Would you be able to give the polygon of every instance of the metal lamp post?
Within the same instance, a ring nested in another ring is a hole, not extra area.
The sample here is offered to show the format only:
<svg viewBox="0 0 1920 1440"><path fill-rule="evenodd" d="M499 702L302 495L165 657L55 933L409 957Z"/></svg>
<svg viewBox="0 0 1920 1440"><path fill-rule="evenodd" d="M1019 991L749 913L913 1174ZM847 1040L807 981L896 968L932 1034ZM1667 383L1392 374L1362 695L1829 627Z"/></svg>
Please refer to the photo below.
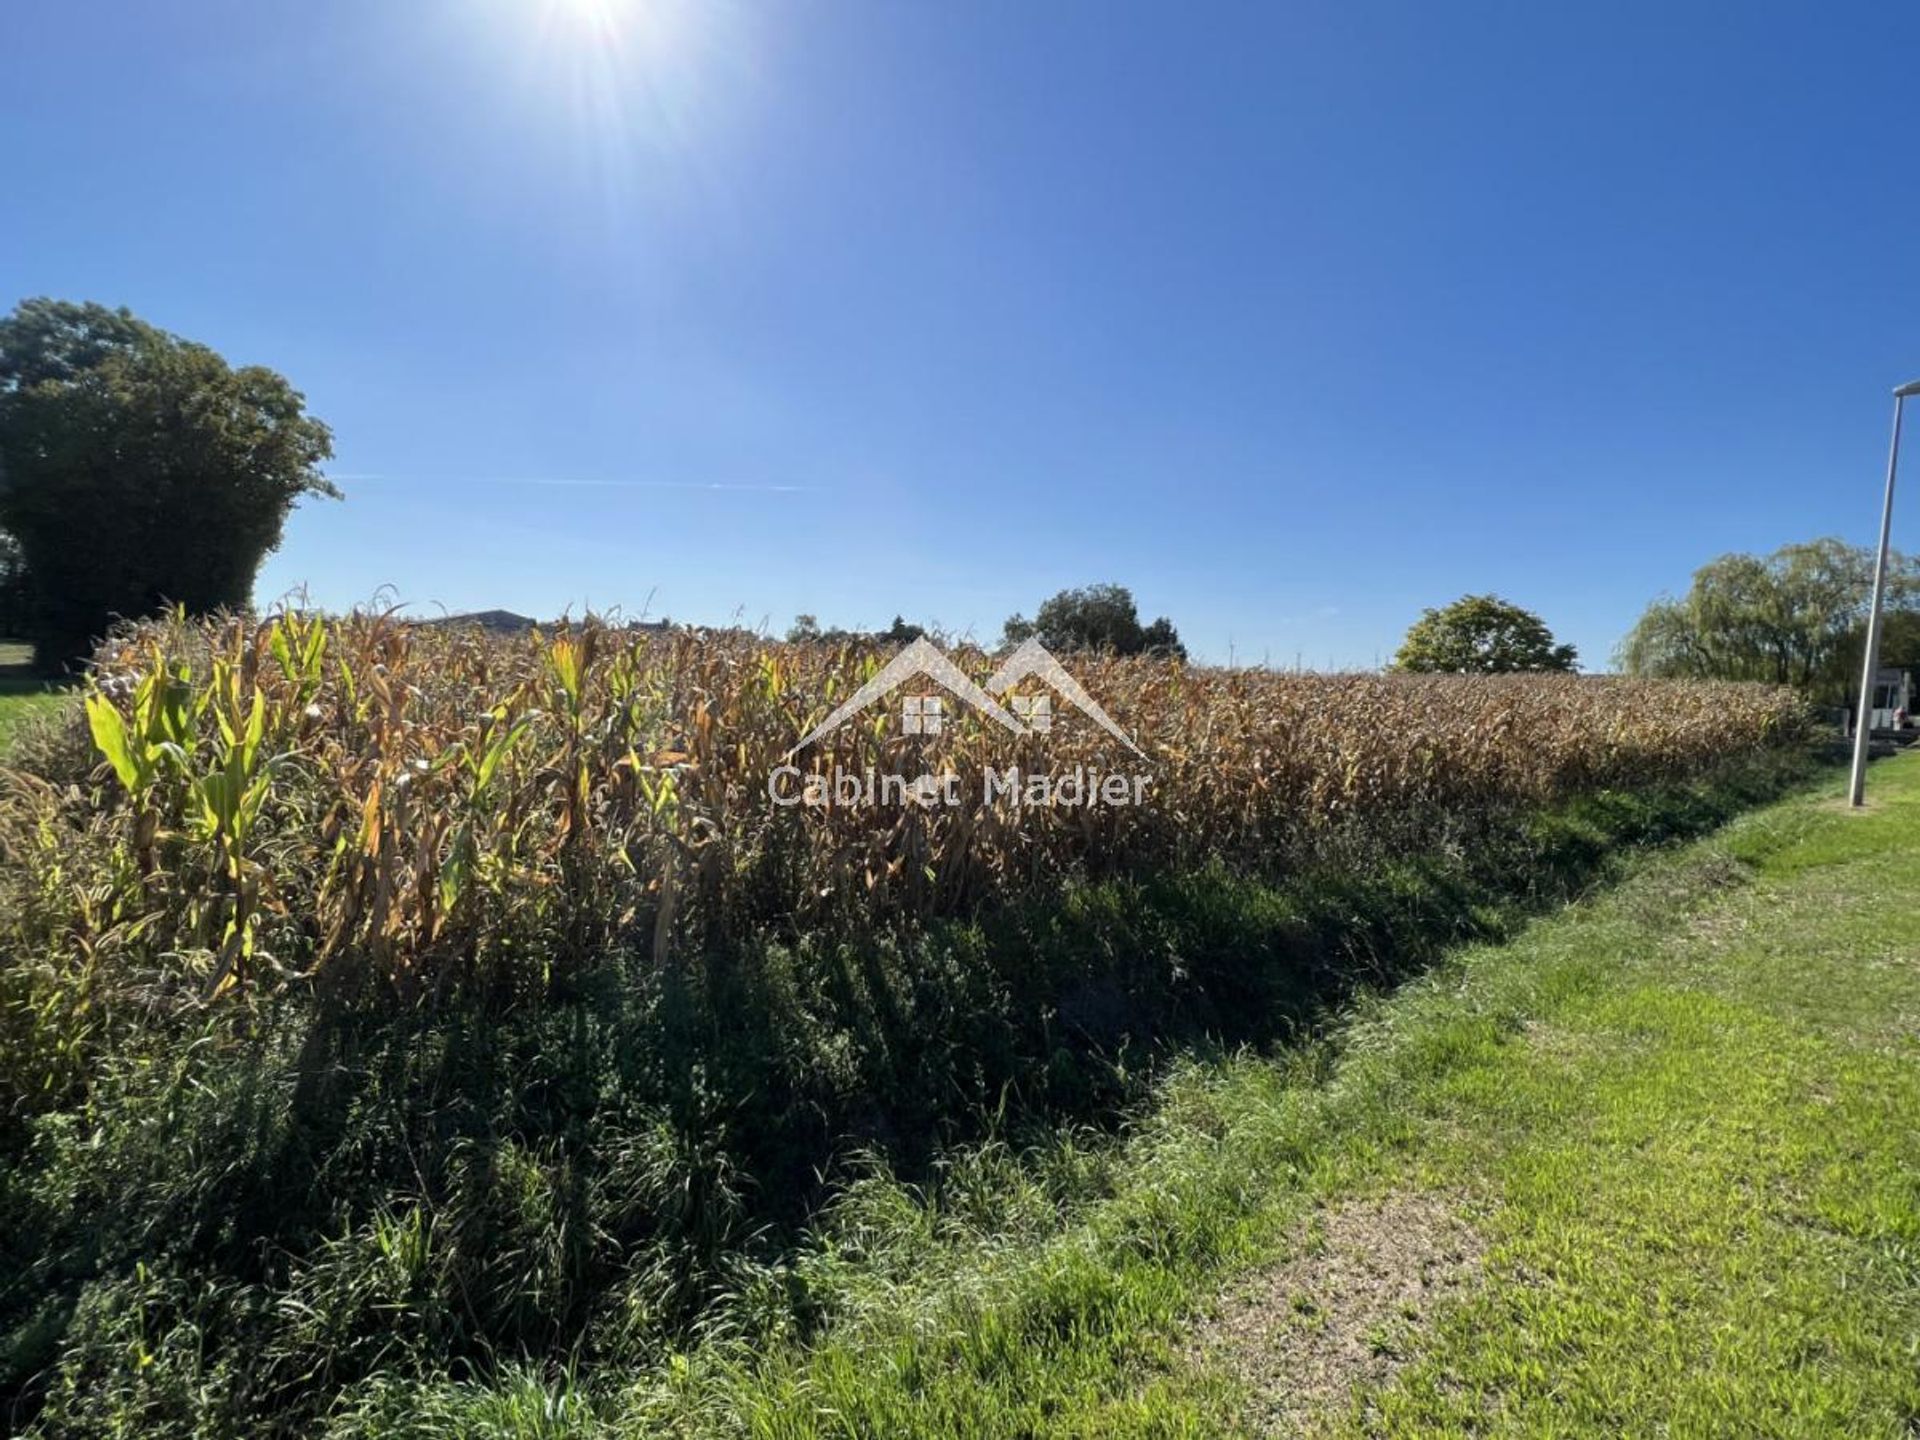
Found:
<svg viewBox="0 0 1920 1440"><path fill-rule="evenodd" d="M1857 716L1855 744L1850 783L1850 805L1856 809L1864 805L1865 778L1871 740L1874 690L1877 678L1885 585L1889 563L1891 521L1904 400L1911 395L1920 394L1920 379L1896 388L1894 414L1882 520L1866 638L1864 666Z"/></svg>

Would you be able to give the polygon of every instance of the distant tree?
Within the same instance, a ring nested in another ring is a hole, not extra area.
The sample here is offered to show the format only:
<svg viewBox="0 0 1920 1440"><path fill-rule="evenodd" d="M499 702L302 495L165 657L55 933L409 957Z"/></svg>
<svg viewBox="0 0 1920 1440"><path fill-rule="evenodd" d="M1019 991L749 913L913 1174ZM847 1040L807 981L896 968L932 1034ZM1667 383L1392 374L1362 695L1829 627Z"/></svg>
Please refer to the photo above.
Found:
<svg viewBox="0 0 1920 1440"><path fill-rule="evenodd" d="M1879 657L1879 668L1920 671L1920 608L1913 608L1909 600L1906 607L1887 610L1883 615ZM1816 698L1835 701L1857 697L1864 662L1865 624L1864 619L1847 638L1826 678L1811 688Z"/></svg>
<svg viewBox="0 0 1920 1440"><path fill-rule="evenodd" d="M1160 616L1141 629L1141 649L1146 654L1170 656L1185 659L1186 651L1169 619Z"/></svg>
<svg viewBox="0 0 1920 1440"><path fill-rule="evenodd" d="M1468 595L1441 609L1428 609L1409 630L1391 665L1394 670L1423 673L1490 673L1574 671L1578 654L1571 644L1557 644L1549 628L1536 614L1492 595Z"/></svg>
<svg viewBox="0 0 1920 1440"><path fill-rule="evenodd" d="M1099 651L1120 655L1155 654L1185 659L1187 652L1170 620L1162 616L1143 626L1130 590L1117 584L1100 584L1059 592L1041 605L1033 621L1018 613L1010 617L1003 628L1003 643L1011 645L1036 637L1050 652Z"/></svg>
<svg viewBox="0 0 1920 1440"><path fill-rule="evenodd" d="M304 399L282 376L261 366L232 368L213 350L150 326L123 309L35 298L0 320L0 526L16 537L33 592L28 631L41 669L54 672L83 657L116 616L139 617L175 603L194 613L247 604L261 559L278 545L288 510L304 495L338 495L317 468L332 453L328 428L305 413Z"/></svg>
<svg viewBox="0 0 1920 1440"><path fill-rule="evenodd" d="M905 621L902 616L896 615L888 629L875 632L865 632L838 628L822 629L815 615L802 613L796 616L786 635L788 643L810 643L841 644L855 642L904 645L927 634L923 627Z"/></svg>
<svg viewBox="0 0 1920 1440"><path fill-rule="evenodd" d="M1872 552L1829 538L1784 547L1766 556L1730 553L1699 569L1686 595L1653 603L1617 648L1616 661L1628 674L1758 681L1796 686L1818 699L1837 703L1857 691L1873 563ZM1896 612L1920 600L1920 568L1912 558L1894 555L1889 572L1891 605Z"/></svg>
<svg viewBox="0 0 1920 1440"><path fill-rule="evenodd" d="M0 637L19 637L26 634L29 621L28 613L29 591L24 555L14 538L0 530Z"/></svg>

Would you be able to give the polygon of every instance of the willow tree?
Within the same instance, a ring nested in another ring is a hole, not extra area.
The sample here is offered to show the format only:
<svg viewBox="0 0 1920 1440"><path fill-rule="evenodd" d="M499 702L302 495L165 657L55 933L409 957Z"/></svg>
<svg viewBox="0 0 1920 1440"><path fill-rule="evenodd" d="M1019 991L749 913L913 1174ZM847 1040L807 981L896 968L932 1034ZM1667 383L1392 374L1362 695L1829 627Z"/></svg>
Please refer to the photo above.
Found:
<svg viewBox="0 0 1920 1440"><path fill-rule="evenodd" d="M55 673L83 658L116 617L139 617L176 604L196 613L247 604L260 563L278 545L290 507L306 495L337 495L318 467L332 454L329 429L305 412L304 397L279 374L262 366L231 367L216 351L144 323L127 310L35 298L0 320L0 527L16 539L27 582L26 626L41 670Z"/></svg>
<svg viewBox="0 0 1920 1440"><path fill-rule="evenodd" d="M1687 594L1652 603L1618 648L1616 659L1623 670L1636 675L1758 681L1795 686L1820 699L1839 701L1854 690L1871 585L1873 553L1833 538L1782 547L1768 555L1729 554L1696 570ZM1890 603L1897 611L1920 598L1920 568L1912 558L1894 555L1890 571Z"/></svg>

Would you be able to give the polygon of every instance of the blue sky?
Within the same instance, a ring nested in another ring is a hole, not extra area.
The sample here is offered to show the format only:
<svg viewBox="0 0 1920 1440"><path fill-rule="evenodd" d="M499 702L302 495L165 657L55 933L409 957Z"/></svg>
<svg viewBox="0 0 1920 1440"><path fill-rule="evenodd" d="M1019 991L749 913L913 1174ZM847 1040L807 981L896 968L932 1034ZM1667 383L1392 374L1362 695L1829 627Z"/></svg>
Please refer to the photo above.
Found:
<svg viewBox="0 0 1920 1440"><path fill-rule="evenodd" d="M993 638L1003 617L1066 585L1119 580L1209 659L1372 665L1424 606L1491 589L1534 608L1596 664L1648 600L1718 553L1837 533L1864 543L1874 535L1891 386L1920 374L1920 192L1911 155L1920 10L1884 5L1250 3L982 0L736 4L729 0L334 0L324 5L69 1L9 7L0 24L0 123L8 140L0 304L34 293L105 301L291 377L335 431L343 503L304 506L260 578L262 600L303 582L327 606L367 601L383 584L422 607L621 607L702 622L884 624L896 613ZM1895 540L1920 549L1920 495Z"/></svg>

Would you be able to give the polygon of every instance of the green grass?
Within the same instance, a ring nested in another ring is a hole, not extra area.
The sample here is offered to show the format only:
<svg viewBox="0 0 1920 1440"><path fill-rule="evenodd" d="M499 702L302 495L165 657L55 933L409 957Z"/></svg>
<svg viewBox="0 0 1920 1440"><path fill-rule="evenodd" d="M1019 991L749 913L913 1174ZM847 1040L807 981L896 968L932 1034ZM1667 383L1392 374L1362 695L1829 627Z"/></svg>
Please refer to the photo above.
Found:
<svg viewBox="0 0 1920 1440"><path fill-rule="evenodd" d="M1651 859L1624 885L1531 927L1512 943L1476 948L1359 1014L1324 1044L1281 1057L1191 1066L1167 1082L1124 1145L1084 1142L1022 1157L988 1146L932 1205L882 1180L854 1192L813 1260L838 1321L812 1344L723 1335L645 1375L518 1376L504 1385L371 1386L335 1412L336 1431L368 1434L1147 1435L1230 1433L1245 1397L1226 1376L1185 1359L1193 1321L1236 1275L1290 1253L1312 1208L1353 1195L1421 1191L1464 1196L1489 1248L1480 1282L1408 1341L1408 1364L1383 1387L1322 1418L1332 1434L1786 1435L1909 1436L1920 1422L1920 1168L1920 756L1875 767L1873 813L1847 815L1821 790L1750 815L1709 840Z"/></svg>
<svg viewBox="0 0 1920 1440"><path fill-rule="evenodd" d="M1883 807L1863 818L1802 803L1747 822L1661 875L1690 899L1650 927L1627 907L1532 941L1541 1028L1478 1044L1471 1058L1421 1077L1419 1107L1440 1123L1421 1136L1421 1157L1441 1179L1477 1184L1491 1202L1492 1282L1445 1320L1431 1350L1352 1433L1468 1434L1486 1429L1588 1433L1912 1435L1920 1410L1914 1343L1920 1324L1920 1008L1920 768L1908 759L1874 774ZM1739 893L1716 895L1728 857L1747 862ZM1486 978L1517 984L1497 959Z"/></svg>
<svg viewBox="0 0 1920 1440"><path fill-rule="evenodd" d="M17 642L0 640L0 747L4 746L12 732L30 715L47 711L57 705L61 697L31 672L32 651L30 646Z"/></svg>
<svg viewBox="0 0 1920 1440"><path fill-rule="evenodd" d="M57 693L21 693L11 694L0 692L0 747L4 746L19 725L33 715L51 712L66 697Z"/></svg>

